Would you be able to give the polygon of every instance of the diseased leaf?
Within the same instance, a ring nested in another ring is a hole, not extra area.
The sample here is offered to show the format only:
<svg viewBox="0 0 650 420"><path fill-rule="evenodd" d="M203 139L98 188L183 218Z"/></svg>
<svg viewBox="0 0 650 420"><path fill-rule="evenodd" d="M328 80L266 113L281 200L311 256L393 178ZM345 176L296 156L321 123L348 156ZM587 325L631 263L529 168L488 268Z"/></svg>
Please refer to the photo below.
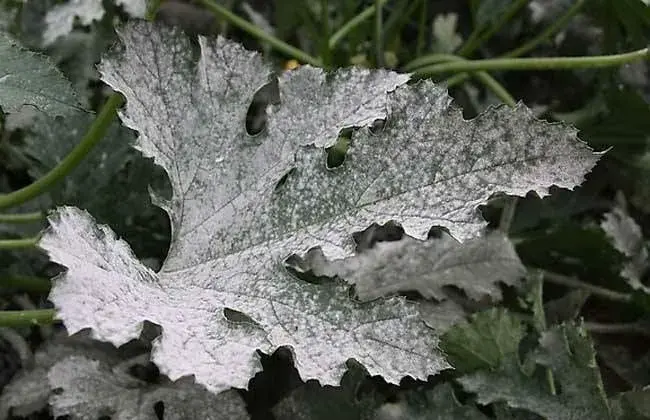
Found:
<svg viewBox="0 0 650 420"><path fill-rule="evenodd" d="M628 258L628 260L621 271L621 276L626 279L628 283L633 289L642 291L643 293L650 294L650 287L648 287L641 282L642 277L649 264L648 259L648 252L645 246L643 234L640 227L627 211L624 197L619 194L619 204L609 212L605 214L605 218L601 224L601 227L611 240L616 250Z"/></svg>
<svg viewBox="0 0 650 420"><path fill-rule="evenodd" d="M105 12L101 0L68 0L68 2L56 5L48 11L45 17L45 29L43 33L43 46L46 47L52 44L58 38L66 35L72 32L75 21L78 18L81 25L89 26L93 21L102 19Z"/></svg>
<svg viewBox="0 0 650 420"><path fill-rule="evenodd" d="M51 116L74 114L81 110L78 103L76 94L73 90L70 83L54 65L44 56L23 49L17 42L4 33L0 33L0 106L5 113L16 113L23 105L30 105Z"/></svg>
<svg viewBox="0 0 650 420"><path fill-rule="evenodd" d="M160 325L163 331L153 350L152 360L173 379L190 374L214 392L234 386L243 388L259 367L256 349L269 353L282 344L291 347L298 370L304 378L316 378L324 384L338 384L348 358L355 358L371 373L396 384L406 374L421 379L449 366L437 347L438 338L421 322L416 305L398 296L363 304L348 298L348 286L337 281L317 286L291 277L282 263L289 256L320 246L328 259L341 259L353 254L352 234L372 224L395 220L414 238L423 239L432 225L444 225L462 241L477 236L484 225L475 208L497 190L520 195L532 189L544 196L550 184L573 188L599 158L566 126L539 122L524 106L496 108L472 121L464 121L444 90L427 81L403 87L406 76L389 72L352 69L329 74L306 65L282 75L279 84L281 103L269 109L266 129L255 138L245 134L245 116L256 90L266 82L269 72L259 56L225 40L199 39L200 53L180 32L144 22L126 24L120 35L125 47L101 63L102 79L127 97L127 106L121 117L126 125L139 131L137 147L167 171L174 193L170 200L157 199L171 217L172 241L167 260L157 274L137 262L127 245L105 227L98 227L86 212L65 206L53 214L39 245L69 271L58 280L50 296L70 332L91 326L95 338L121 344L138 335L145 319ZM355 132L343 166L328 170L324 148L333 145L341 128L363 126ZM371 133L365 126L377 119L388 119L383 132ZM226 313L240 312L249 322L230 322Z"/></svg>
<svg viewBox="0 0 650 420"><path fill-rule="evenodd" d="M583 419L608 419L612 418L596 362L593 346L584 328L565 324L553 328L543 333L539 341L539 347L528 355L523 364L519 360L516 347L507 357L501 358L497 367L468 374L458 379L466 391L476 393L478 403L485 404L501 401L513 408L528 410L550 420ZM553 375L556 393L554 395L549 389L548 376L534 374L535 364L549 368Z"/></svg>
<svg viewBox="0 0 650 420"><path fill-rule="evenodd" d="M81 333L71 337L60 336L50 340L36 352L32 366L23 366L23 370L19 372L3 390L0 396L0 420L8 419L10 412L14 415L25 417L41 410L47 405L52 390L47 379L48 372L58 362L69 356L77 354L83 354L87 357L100 360L110 366L114 365L118 362L117 353L111 345L88 339L87 335Z"/></svg>
<svg viewBox="0 0 650 420"><path fill-rule="evenodd" d="M54 43L60 37L66 36L72 32L76 21L83 26L89 26L95 21L101 20L105 14L105 10L101 0L67 0L67 2L62 4L57 4L48 11L45 16L45 28L42 35L43 47L47 47ZM121 5L128 14L134 17L144 18L146 10L146 0L115 0L116 4Z"/></svg>
<svg viewBox="0 0 650 420"><path fill-rule="evenodd" d="M100 362L80 355L73 355L55 364L49 372L48 377L51 386L56 392L49 398L55 418L66 415L73 419L93 420L109 414L113 420L155 420L159 419L154 407L159 401L163 401L165 418L176 419L236 420L249 418L243 401L235 390L226 391L215 396L204 388L187 381L180 380L176 383L149 389L146 384L129 375L116 373Z"/></svg>
<svg viewBox="0 0 650 420"><path fill-rule="evenodd" d="M494 233L487 236L471 239L461 244L447 234L424 241L405 236L400 241L379 242L369 250L343 260L326 261L319 250L311 250L308 256L307 264L316 275L339 276L355 286L358 297L365 302L402 291L416 291L426 298L441 300L447 299L444 288L452 285L462 289L471 299L478 300L488 296L497 300L501 300L501 292L496 283L501 282L510 285L516 285L527 272L519 259L512 244L507 237L498 233Z"/></svg>

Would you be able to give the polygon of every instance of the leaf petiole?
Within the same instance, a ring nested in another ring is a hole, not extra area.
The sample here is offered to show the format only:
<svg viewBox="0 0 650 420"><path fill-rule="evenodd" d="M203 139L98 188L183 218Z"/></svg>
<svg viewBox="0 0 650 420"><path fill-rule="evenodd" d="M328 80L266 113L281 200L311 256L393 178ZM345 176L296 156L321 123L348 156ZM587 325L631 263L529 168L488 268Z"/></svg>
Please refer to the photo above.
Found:
<svg viewBox="0 0 650 420"><path fill-rule="evenodd" d="M16 206L40 195L70 173L86 156L90 151L104 136L115 116L118 107L124 102L120 94L114 93L108 99L88 130L81 142L56 166L46 174L29 185L25 187L5 195L0 195L0 209Z"/></svg>

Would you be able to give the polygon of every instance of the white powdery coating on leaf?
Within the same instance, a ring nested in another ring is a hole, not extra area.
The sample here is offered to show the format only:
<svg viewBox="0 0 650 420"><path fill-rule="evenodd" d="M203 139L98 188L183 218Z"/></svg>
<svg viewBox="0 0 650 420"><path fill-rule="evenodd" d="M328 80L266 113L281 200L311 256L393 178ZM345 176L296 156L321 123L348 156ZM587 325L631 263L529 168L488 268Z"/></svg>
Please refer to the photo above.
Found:
<svg viewBox="0 0 650 420"><path fill-rule="evenodd" d="M477 301L487 296L497 300L501 300L501 291L496 283L502 282L509 285L516 285L526 273L526 269L518 257L513 245L506 236L496 233L487 236L469 240L461 244L445 236L439 239L430 239L426 241L419 241L407 236L399 241L377 243L372 249L342 261L336 261L331 264L338 267L337 274L349 282L356 285L356 291L360 299L366 301L393 294L399 291L416 291L426 298L434 298L439 301L446 299L445 286L454 286L463 290L468 297Z"/></svg>
<svg viewBox="0 0 650 420"><path fill-rule="evenodd" d="M145 18L146 12L146 0L116 0L116 4L121 5L128 14L133 17L140 18Z"/></svg>
<svg viewBox="0 0 650 420"><path fill-rule="evenodd" d="M409 75L384 70L354 69L342 69L331 75L331 80L327 80L325 72L321 69L306 65L292 71L285 72L279 80L282 104L270 120L269 127L271 131L281 133L290 138L302 138L301 145L312 144L319 147L329 147L335 144L340 131L345 128L370 126L375 120L386 118L386 93L409 81ZM288 125L286 121L293 121ZM305 118L295 118L301 116Z"/></svg>
<svg viewBox="0 0 650 420"><path fill-rule="evenodd" d="M75 278L74 282L66 281L66 276L57 278L49 298L53 302L70 299L84 303L77 305L62 305L57 308L57 317L65 320L67 331L73 334L91 325L102 324L102 329L93 329L92 334L93 338L110 342L119 346L139 336L143 321L151 311L161 310L164 294L157 282L155 273L142 264L132 264L137 260L128 246L124 241L118 240L111 230L103 226L97 226L88 213L73 207L61 207L49 217L50 226L42 236L38 246L46 249L53 261L64 261L69 272L74 273ZM99 288L100 283L105 285Z"/></svg>
<svg viewBox="0 0 650 420"><path fill-rule="evenodd" d="M474 236L482 225L475 208L496 190L522 194L532 189L545 193L548 182L572 188L597 159L586 146L576 141L574 130L538 122L523 106L513 111L501 107L469 123L449 107L450 97L429 82L393 90L407 78L393 73L346 70L326 78L319 70L306 68L284 78L279 85L283 103L269 111L267 128L255 138L245 134L246 113L256 91L266 82L270 72L258 56L228 41L199 39L200 52L181 34L149 23L128 23L119 34L126 48L101 63L102 79L127 97L127 108L121 115L124 124L139 131L138 148L168 172L174 197L162 204L172 220L172 241L168 257L158 275L146 270L106 228L97 228L85 212L60 209L41 243L55 261L70 268L51 294L67 325L91 327L98 335L111 342L125 340L124 334L115 330L120 322L132 332L144 319L161 325L163 332L153 350L153 360L173 379L190 374L213 391L245 386L260 366L255 349L270 353L283 344L290 346L303 379L315 378L326 384L338 384L348 358L354 358L374 373L393 383L408 375L421 379L449 366L437 348L438 340L419 318L417 306L399 297L362 303L349 299L346 285L336 281L318 286L292 278L281 264L286 257L320 245L327 257L345 258L353 254L352 232L392 219L402 223L410 235L422 238L432 224L446 225L460 239ZM375 136L363 129L355 135L344 166L327 170L322 147L332 144L337 131L348 125L363 125L388 116L387 128ZM226 310L241 312L250 322L231 321ZM75 237L87 245L70 253ZM116 261L115 272L103 262ZM285 174L287 182L275 189ZM93 255L106 254L103 261Z"/></svg>
<svg viewBox="0 0 650 420"><path fill-rule="evenodd" d="M81 24L87 26L91 24L95 20L101 20L105 12L101 0L69 0L68 3L57 5L48 11L45 17L46 28L43 33L43 47L51 45L58 37L68 35L73 29L75 18L79 18Z"/></svg>
<svg viewBox="0 0 650 420"><path fill-rule="evenodd" d="M650 294L650 288L643 283L641 279L648 266L648 252L645 246L643 235L641 228L636 222L628 213L624 202L615 207L609 212L605 214L605 219L600 223L603 230L612 241L614 248L630 259L625 264L620 273L622 277L626 279L628 283L633 289L642 291L647 294Z"/></svg>

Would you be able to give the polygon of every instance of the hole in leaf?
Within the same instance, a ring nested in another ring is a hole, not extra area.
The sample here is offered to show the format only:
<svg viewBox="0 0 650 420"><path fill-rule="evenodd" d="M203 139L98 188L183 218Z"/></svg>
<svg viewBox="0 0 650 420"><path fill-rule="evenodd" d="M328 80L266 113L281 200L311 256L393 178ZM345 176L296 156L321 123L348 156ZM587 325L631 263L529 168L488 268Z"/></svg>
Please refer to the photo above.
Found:
<svg viewBox="0 0 650 420"><path fill-rule="evenodd" d="M296 254L292 254L284 261L285 267L290 274L299 279L312 284L320 285L333 280L333 275L329 275L330 268L330 263L323 254L319 247L309 249L303 258Z"/></svg>
<svg viewBox="0 0 650 420"><path fill-rule="evenodd" d="M274 78L257 90L249 107L246 116L246 131L251 136L255 136L261 133L266 128L267 120L267 110L268 106L279 102L279 89L277 79Z"/></svg>
<svg viewBox="0 0 650 420"><path fill-rule="evenodd" d="M344 163L346 154L350 144L353 129L349 128L341 131L337 140L336 144L326 149L327 155L327 160L326 167L329 169L335 168L340 166Z"/></svg>
<svg viewBox="0 0 650 420"><path fill-rule="evenodd" d="M258 323L250 317L242 312L225 307L223 310L223 314L226 319L230 322L238 324L247 324L254 325L260 327Z"/></svg>
<svg viewBox="0 0 650 420"><path fill-rule="evenodd" d="M278 402L287 397L291 391L304 384L293 362L293 355L290 349L286 347L280 347L271 355L266 354L257 350L263 370L255 374L248 384L248 391L242 394L251 415L251 419L265 419L274 418L271 414L271 407L275 406Z"/></svg>
<svg viewBox="0 0 650 420"><path fill-rule="evenodd" d="M427 237L427 239L440 239L444 237L442 236L451 236L449 229L443 226L432 226L429 231Z"/></svg>
<svg viewBox="0 0 650 420"><path fill-rule="evenodd" d="M162 327L159 325L145 320L141 331L139 339L143 341L148 344L150 344L158 337L162 334Z"/></svg>
<svg viewBox="0 0 650 420"><path fill-rule="evenodd" d="M154 404L153 408L156 415L159 420L163 420L164 418L164 403L161 401L159 401Z"/></svg>
<svg viewBox="0 0 650 420"><path fill-rule="evenodd" d="M146 364L135 364L129 367L128 372L130 375L145 382L153 384L161 382L160 372L157 366L153 362L149 362Z"/></svg>
<svg viewBox="0 0 650 420"><path fill-rule="evenodd" d="M374 135L380 134L385 128L386 126L386 120L384 119L376 119L369 127L369 132Z"/></svg>
<svg viewBox="0 0 650 420"><path fill-rule="evenodd" d="M397 223L393 221L389 221L383 225L381 225L374 223L363 231L353 233L353 237L357 245L355 250L358 252L362 252L373 247L378 242L396 241L401 239L404 234L403 228Z"/></svg>
<svg viewBox="0 0 650 420"><path fill-rule="evenodd" d="M295 168L290 169L285 175L284 174L276 184L274 190L276 191L280 189L286 182L289 176L290 176L295 172Z"/></svg>

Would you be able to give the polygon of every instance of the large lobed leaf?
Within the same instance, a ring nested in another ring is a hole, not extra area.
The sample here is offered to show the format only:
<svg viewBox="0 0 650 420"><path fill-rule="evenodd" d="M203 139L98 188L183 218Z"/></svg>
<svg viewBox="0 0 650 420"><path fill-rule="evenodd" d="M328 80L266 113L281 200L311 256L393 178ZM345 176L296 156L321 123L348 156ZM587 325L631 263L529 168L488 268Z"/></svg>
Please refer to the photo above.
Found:
<svg viewBox="0 0 650 420"><path fill-rule="evenodd" d="M421 322L416 305L398 297L359 304L348 297L348 286L338 281L317 286L291 277L282 263L288 256L319 246L328 259L349 257L353 251L352 234L373 223L400 222L407 234L422 240L432 225L444 225L460 240L475 237L484 225L475 208L497 190L519 195L533 189L543 196L550 184L573 188L593 165L598 157L575 137L575 129L538 122L524 106L496 108L470 122L464 121L444 90L427 81L407 87L407 76L380 70L345 69L329 75L308 65L283 75L279 81L281 103L269 110L266 130L254 138L245 133L246 112L256 90L266 82L270 71L259 56L223 39L199 39L199 49L177 31L146 23L130 23L119 33L125 47L101 63L102 79L127 97L127 106L121 117L126 125L140 132L136 147L168 171L174 195L169 201L158 199L172 220L172 244L161 272L155 273L136 261L126 243L117 239L108 227L98 227L86 212L64 206L50 217L51 228L43 234L40 244L57 262L69 268L66 275L57 280L50 297L70 332L90 326L96 338L119 345L138 335L145 319L157 323L164 329L151 355L161 370L173 379L190 374L213 391L246 386L248 379L260 368L255 349L270 352L282 345L291 346L300 374L327 384L338 383L348 358L355 358L373 374L395 383L406 374L420 379L450 366L437 348L438 339ZM343 166L327 169L324 148L333 145L341 128L362 126L354 135ZM387 126L375 135L366 128L373 120L387 118Z"/></svg>

